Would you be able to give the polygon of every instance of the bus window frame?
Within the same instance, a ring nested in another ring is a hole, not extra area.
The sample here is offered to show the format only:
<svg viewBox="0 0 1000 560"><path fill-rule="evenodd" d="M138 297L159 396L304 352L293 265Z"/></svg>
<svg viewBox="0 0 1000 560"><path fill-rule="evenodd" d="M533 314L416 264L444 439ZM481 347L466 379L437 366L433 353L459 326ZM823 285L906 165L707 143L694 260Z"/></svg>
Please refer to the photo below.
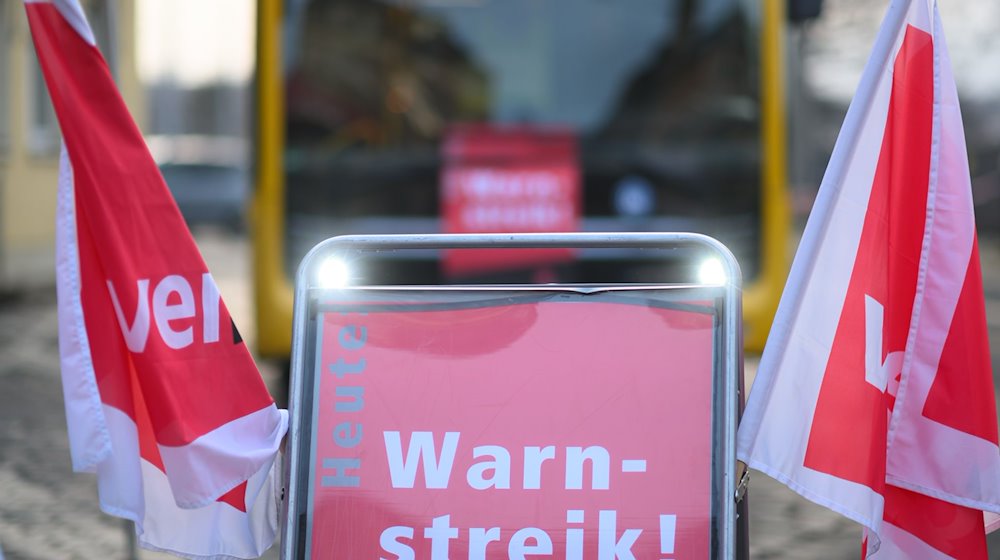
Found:
<svg viewBox="0 0 1000 560"><path fill-rule="evenodd" d="M252 226L254 298L257 329L257 351L261 357L288 359L291 349L293 290L291 279L285 274L285 188L283 170L284 123L283 60L282 40L283 0L258 0L257 51L257 71L255 75L255 187L249 214ZM758 273L746 286L743 298L744 337L746 351L759 352L763 348L789 267L791 251L791 210L787 185L784 50L785 3L780 0L761 0L761 16L759 30L761 137L762 154L760 192L760 255Z"/></svg>

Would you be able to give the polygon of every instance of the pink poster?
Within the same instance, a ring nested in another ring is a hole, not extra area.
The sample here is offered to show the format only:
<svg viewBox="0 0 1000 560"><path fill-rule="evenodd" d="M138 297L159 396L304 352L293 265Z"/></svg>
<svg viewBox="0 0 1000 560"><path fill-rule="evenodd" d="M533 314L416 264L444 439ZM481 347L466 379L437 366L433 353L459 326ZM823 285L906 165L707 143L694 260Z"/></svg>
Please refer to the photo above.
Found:
<svg viewBox="0 0 1000 560"><path fill-rule="evenodd" d="M446 164L442 170L441 193L443 232L452 233L564 232L577 231L580 225L581 201L580 172L575 138L569 131L557 129L538 129L530 127L495 127L487 125L466 125L452 128L443 147ZM573 250L566 248L551 249L453 249L446 251L443 266L446 274L459 276L564 262L573 258Z"/></svg>
<svg viewBox="0 0 1000 560"><path fill-rule="evenodd" d="M311 483L307 517L307 558L607 558L707 558L711 533L713 325L712 307L649 306L605 300L589 302L549 300L451 309L423 305L370 307L365 313L331 311L320 315Z"/></svg>

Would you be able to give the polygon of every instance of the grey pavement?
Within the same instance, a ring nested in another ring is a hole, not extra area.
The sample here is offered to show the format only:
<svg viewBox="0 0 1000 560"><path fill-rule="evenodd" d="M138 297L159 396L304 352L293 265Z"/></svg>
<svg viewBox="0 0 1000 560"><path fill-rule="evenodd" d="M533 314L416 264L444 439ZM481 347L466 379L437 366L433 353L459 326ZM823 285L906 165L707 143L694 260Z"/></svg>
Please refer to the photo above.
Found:
<svg viewBox="0 0 1000 560"><path fill-rule="evenodd" d="M0 546L5 560L32 559L90 559L113 560L128 558L125 522L99 512L94 475L76 474L71 471L58 367L54 290L42 288L36 292L0 299ZM751 559L857 559L860 552L860 526L805 500L764 475L754 471L750 488ZM248 279L248 254L245 240L226 231L204 230L195 232L202 252L241 331L250 342L254 336ZM1000 370L1000 238L980 238L994 372ZM1000 537L990 537L990 558L1000 559ZM261 363L266 381L277 382L276 369ZM140 551L142 560L172 558L164 554ZM756 360L748 358L748 369L752 370ZM273 548L267 558L278 558Z"/></svg>

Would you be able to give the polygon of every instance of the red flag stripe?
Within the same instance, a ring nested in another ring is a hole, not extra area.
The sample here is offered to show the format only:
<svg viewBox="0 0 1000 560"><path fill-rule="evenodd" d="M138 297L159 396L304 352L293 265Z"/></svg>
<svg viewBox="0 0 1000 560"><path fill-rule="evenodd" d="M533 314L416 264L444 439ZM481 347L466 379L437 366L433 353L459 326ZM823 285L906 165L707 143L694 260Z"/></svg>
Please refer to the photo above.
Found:
<svg viewBox="0 0 1000 560"><path fill-rule="evenodd" d="M992 386L993 380L987 332L983 327L986 323L985 306L979 258L978 243L974 241L969 264L956 310L952 319L936 375L923 410L924 417L997 444L998 440L995 399L993 394L983 395L982 388Z"/></svg>
<svg viewBox="0 0 1000 560"><path fill-rule="evenodd" d="M887 399L883 389L874 386L865 379L865 295L883 304L885 311L882 338L882 361L891 352L904 351L916 289L918 266L925 224L932 124L933 78L933 49L930 34L909 26L896 59L889 109L882 144L853 271L817 402L804 463L807 467L862 484L880 492L884 485L886 452Z"/></svg>
<svg viewBox="0 0 1000 560"><path fill-rule="evenodd" d="M988 557L984 532L983 515L981 511L952 504L887 484L885 491L885 521L915 536L933 548L952 557L967 560Z"/></svg>

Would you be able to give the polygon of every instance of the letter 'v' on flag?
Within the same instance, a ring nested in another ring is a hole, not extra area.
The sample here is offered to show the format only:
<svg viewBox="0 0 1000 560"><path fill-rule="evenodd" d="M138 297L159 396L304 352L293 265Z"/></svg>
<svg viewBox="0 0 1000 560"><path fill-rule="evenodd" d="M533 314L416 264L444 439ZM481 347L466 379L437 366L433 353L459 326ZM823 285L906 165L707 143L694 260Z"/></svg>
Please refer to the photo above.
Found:
<svg viewBox="0 0 1000 560"><path fill-rule="evenodd" d="M61 367L73 469L97 473L100 505L105 512L134 521L141 545L189 557L258 558L274 541L277 523L275 457L287 427L287 412L277 409L235 327L194 242L117 89L77 0L24 1L32 36L64 138L58 190L57 225L57 278Z"/></svg>
<svg viewBox="0 0 1000 560"><path fill-rule="evenodd" d="M983 511L1000 511L1000 449L966 149L956 89L934 0L892 1L838 139L791 270L738 433L738 457L811 500L855 520L866 528L867 554L887 558L986 558Z"/></svg>

